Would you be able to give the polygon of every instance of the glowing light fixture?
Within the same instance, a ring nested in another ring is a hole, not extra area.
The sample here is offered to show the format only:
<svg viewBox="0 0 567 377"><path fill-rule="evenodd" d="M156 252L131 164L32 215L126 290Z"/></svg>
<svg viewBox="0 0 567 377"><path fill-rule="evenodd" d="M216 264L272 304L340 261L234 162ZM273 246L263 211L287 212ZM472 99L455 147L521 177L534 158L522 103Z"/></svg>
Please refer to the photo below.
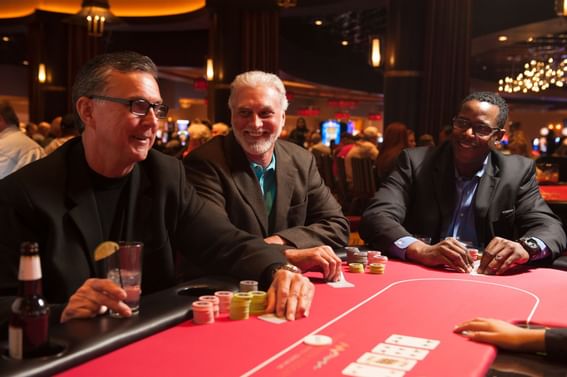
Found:
<svg viewBox="0 0 567 377"><path fill-rule="evenodd" d="M295 7L297 4L297 0L277 0L277 4L279 7L286 8Z"/></svg>
<svg viewBox="0 0 567 377"><path fill-rule="evenodd" d="M314 24L317 26L321 26L323 25L323 21L319 19L318 19L314 21Z"/></svg>
<svg viewBox="0 0 567 377"><path fill-rule="evenodd" d="M372 37L370 40L370 65L373 67L380 67L382 62L381 51L380 52L381 46L380 38L376 37Z"/></svg>
<svg viewBox="0 0 567 377"><path fill-rule="evenodd" d="M120 21L119 17L114 16L110 9L109 0L83 0L80 11L69 19L70 22L86 25L89 36L99 37L103 35L105 28L105 24L113 22L115 23Z"/></svg>
<svg viewBox="0 0 567 377"><path fill-rule="evenodd" d="M506 42L508 39L509 38L505 35L502 35L498 36L498 41L501 42Z"/></svg>
<svg viewBox="0 0 567 377"><path fill-rule="evenodd" d="M526 93L531 91L536 93L547 89L553 86L561 88L567 85L567 58L558 61L550 57L546 61L532 60L524 65L524 71L518 74L515 78L509 76L499 80L499 91L503 91L509 93L515 93L519 92Z"/></svg>
<svg viewBox="0 0 567 377"><path fill-rule="evenodd" d="M41 63L40 62L38 69L38 81L41 83L45 83L47 78L46 72L46 68L45 64Z"/></svg>
<svg viewBox="0 0 567 377"><path fill-rule="evenodd" d="M207 58L206 63L206 77L207 81L212 81L214 78L214 74L213 59L211 58Z"/></svg>

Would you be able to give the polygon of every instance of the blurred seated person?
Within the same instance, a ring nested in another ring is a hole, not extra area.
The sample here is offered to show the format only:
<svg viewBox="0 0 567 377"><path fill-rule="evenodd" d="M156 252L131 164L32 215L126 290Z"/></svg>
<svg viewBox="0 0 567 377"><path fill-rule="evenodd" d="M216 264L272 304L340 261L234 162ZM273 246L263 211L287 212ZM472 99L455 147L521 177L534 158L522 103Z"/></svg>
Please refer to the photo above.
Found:
<svg viewBox="0 0 567 377"><path fill-rule="evenodd" d="M229 126L224 123L220 122L219 122L212 125L211 133L211 137L213 137L221 135L227 135L229 134L231 130Z"/></svg>
<svg viewBox="0 0 567 377"><path fill-rule="evenodd" d="M435 146L435 142L433 136L429 134L421 134L417 141L417 146Z"/></svg>
<svg viewBox="0 0 567 377"><path fill-rule="evenodd" d="M453 130L453 126L450 124L446 125L444 125L439 132L438 137L438 145L440 145L446 141L450 139Z"/></svg>
<svg viewBox="0 0 567 377"><path fill-rule="evenodd" d="M414 130L408 129L407 134L407 140L408 148L415 148L416 146L416 138Z"/></svg>
<svg viewBox="0 0 567 377"><path fill-rule="evenodd" d="M61 119L60 126L60 134L61 136L54 139L45 147L45 151L48 156L50 154L66 142L74 137L79 136L79 131L75 124L74 114L67 114Z"/></svg>
<svg viewBox="0 0 567 377"><path fill-rule="evenodd" d="M408 148L407 128L405 124L398 122L388 124L384 133L382 146L379 154L376 160L376 169L379 180L382 181L394 170L398 156L399 156L403 149Z"/></svg>
<svg viewBox="0 0 567 377"><path fill-rule="evenodd" d="M188 141L187 146L181 153L180 159L187 157L192 151L204 144L211 139L211 130L205 124L199 123L191 123L188 129Z"/></svg>
<svg viewBox="0 0 567 377"><path fill-rule="evenodd" d="M37 129L37 133L33 135L33 139L41 146L45 148L53 139L52 135L50 134L51 128L51 127L50 123L46 122L40 122Z"/></svg>
<svg viewBox="0 0 567 377"><path fill-rule="evenodd" d="M306 134L308 133L307 125L305 119L301 117L299 117L296 122L296 126L290 133L287 140L296 144L302 147L305 147L306 138Z"/></svg>
<svg viewBox="0 0 567 377"><path fill-rule="evenodd" d="M520 155L526 157L530 158L534 158L532 151L531 144L522 130L517 130L514 137L508 145L508 150L510 154Z"/></svg>
<svg viewBox="0 0 567 377"><path fill-rule="evenodd" d="M505 350L525 352L545 352L550 358L555 359L563 363L567 363L567 328L553 328L531 329L520 327L499 319L478 318L464 322L456 326L454 331L474 341L491 344Z"/></svg>
<svg viewBox="0 0 567 377"><path fill-rule="evenodd" d="M264 288L268 288L268 311L292 319L307 315L314 291L313 286L306 277L283 268L287 262L283 254L285 247L278 245L268 245L262 240L234 227L218 209L201 199L192 186L186 184L185 171L181 162L152 148L158 129L158 121L167 117L168 107L163 104L157 81L157 68L150 58L134 52L118 52L96 56L80 69L72 89L72 95L75 111L83 126L81 137L70 140L50 155L21 169L0 182L0 280L0 303L11 304L10 297L16 295L18 288L19 245L23 241L33 240L39 243L43 276L43 290L46 301L51 305L51 319L63 322L77 318L91 318L103 313L109 308L125 317L133 314L124 301L127 296L126 291L103 276L102 266L94 261L94 250L103 241L133 240L144 242L141 294L157 292L177 284L178 273L184 274L191 265L198 264L206 275L224 275L239 279L257 280Z"/></svg>
<svg viewBox="0 0 567 377"><path fill-rule="evenodd" d="M347 154L350 149L354 145L355 141L355 140L354 136L350 133L346 132L342 132L340 135L340 140L339 144L335 145L335 147L333 151L333 153L336 157L340 157L344 158Z"/></svg>
<svg viewBox="0 0 567 377"><path fill-rule="evenodd" d="M352 158L364 159L366 158L374 160L378 157L379 153L377 146L378 130L375 126L367 126L358 136L358 140L354 143L352 148L350 149L345 158L345 172L348 185L352 185Z"/></svg>
<svg viewBox="0 0 567 377"><path fill-rule="evenodd" d="M331 151L330 147L329 147L323 143L322 144L322 139L320 133L313 133L311 137L311 144L310 150L312 153L316 153L322 155L326 155L330 156L331 155Z"/></svg>
<svg viewBox="0 0 567 377"><path fill-rule="evenodd" d="M489 92L475 92L466 97L453 121L453 132L450 143L445 143L435 148L416 148L403 150L393 171L381 185L364 214L361 226L361 236L368 244L393 256L423 265L446 267L461 272L471 272L473 263L464 242L484 251L477 271L482 274L502 274L527 262L550 263L566 248L567 240L561 223L542 198L535 177L535 161L517 155L505 156L493 149L492 145L502 138L509 108L500 94ZM431 237L431 246L417 238Z"/></svg>
<svg viewBox="0 0 567 377"><path fill-rule="evenodd" d="M560 146L554 151L553 156L558 157L567 157L567 138L564 138Z"/></svg>
<svg viewBox="0 0 567 377"><path fill-rule="evenodd" d="M19 119L11 104L7 101L0 101L0 180L28 164L45 156L43 148L20 130L20 124Z"/></svg>
<svg viewBox="0 0 567 377"><path fill-rule="evenodd" d="M332 249L346 246L349 235L349 225L339 205L320 176L314 157L310 152L295 144L277 139L285 123L285 114L288 104L284 85L276 75L259 71L250 71L237 76L231 85L229 104L233 132L226 136L216 137L189 155L184 161L187 172L187 179L204 199L221 209L235 226L254 235L264 238L265 242L284 246L287 260L304 271L313 270L322 271L325 279L334 281L339 278L341 262Z"/></svg>

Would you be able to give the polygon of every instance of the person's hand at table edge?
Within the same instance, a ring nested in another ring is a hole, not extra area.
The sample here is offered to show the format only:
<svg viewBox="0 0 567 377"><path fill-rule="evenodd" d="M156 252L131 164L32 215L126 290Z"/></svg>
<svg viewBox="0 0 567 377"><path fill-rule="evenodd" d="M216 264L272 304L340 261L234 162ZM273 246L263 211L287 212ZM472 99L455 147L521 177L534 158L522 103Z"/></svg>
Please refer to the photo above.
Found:
<svg viewBox="0 0 567 377"><path fill-rule="evenodd" d="M331 247L325 245L304 249L288 249L283 252L289 262L304 271L320 271L323 273L323 277L328 281L337 281L340 279L340 275L342 263L341 259L335 254Z"/></svg>
<svg viewBox="0 0 567 377"><path fill-rule="evenodd" d="M283 268L278 268L274 274L272 283L267 293L267 302L266 313L274 313L279 317L284 317L288 320L293 320L308 316L312 301L314 296L315 288L308 278L304 277L301 273L293 272Z"/></svg>
<svg viewBox="0 0 567 377"><path fill-rule="evenodd" d="M406 252L406 258L411 261L417 262L427 266L438 266L443 265L460 272L467 273L471 271L473 262L466 249L461 242L453 238L448 238L434 245L429 245L419 240L409 245Z"/></svg>
<svg viewBox="0 0 567 377"><path fill-rule="evenodd" d="M529 260L529 254L520 243L499 237L495 237L490 242L485 249L478 269L478 272L482 274L494 274L499 275L520 264L526 264Z"/></svg>
<svg viewBox="0 0 567 377"><path fill-rule="evenodd" d="M126 291L108 279L96 279L92 278L87 280L70 298L68 303L62 312L60 321L63 323L71 319L80 318L92 318L105 312L109 308L123 316L128 317L132 315L131 309L123 301L127 296Z"/></svg>
<svg viewBox="0 0 567 377"><path fill-rule="evenodd" d="M462 335L474 341L491 344L503 349L516 351L535 352L541 352L545 351L545 329L530 329L522 328L505 321L494 319L480 318L476 318L462 323L454 327L454 332Z"/></svg>

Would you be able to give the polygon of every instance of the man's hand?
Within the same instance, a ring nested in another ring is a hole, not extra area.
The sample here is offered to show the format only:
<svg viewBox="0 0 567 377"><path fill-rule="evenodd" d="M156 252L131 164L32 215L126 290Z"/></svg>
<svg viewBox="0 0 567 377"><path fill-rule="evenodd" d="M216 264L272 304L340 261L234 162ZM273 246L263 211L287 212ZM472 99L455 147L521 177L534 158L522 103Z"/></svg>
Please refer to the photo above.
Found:
<svg viewBox="0 0 567 377"><path fill-rule="evenodd" d="M264 240L266 243L271 244L281 245L285 245L287 244L285 240L284 239L277 235L273 235L268 237L267 236Z"/></svg>
<svg viewBox="0 0 567 377"><path fill-rule="evenodd" d="M107 279L88 279L71 297L67 305L63 311L60 320L62 323L75 318L92 318L105 312L109 308L123 316L128 317L132 314L131 310L123 301L127 296L126 291Z"/></svg>
<svg viewBox="0 0 567 377"><path fill-rule="evenodd" d="M282 269L279 269L274 275L273 281L267 293L267 302L266 313L270 313L275 312L278 317L284 317L288 320L298 319L304 316L308 316L315 289L314 285L303 275Z"/></svg>
<svg viewBox="0 0 567 377"><path fill-rule="evenodd" d="M478 269L478 273L487 274L501 274L519 264L527 263L529 259L529 254L519 243L495 236L490 242L485 249Z"/></svg>
<svg viewBox="0 0 567 377"><path fill-rule="evenodd" d="M534 352L545 351L545 330L535 330L522 328L501 320L481 318L477 318L460 324L455 327L454 332L459 333L475 341L492 344L504 349L520 351L530 351Z"/></svg>
<svg viewBox="0 0 567 377"><path fill-rule="evenodd" d="M471 271L473 262L465 246L460 242L453 238L448 238L434 245L430 245L418 240L407 247L406 256L407 259L429 266L435 266L444 265L454 270L466 273Z"/></svg>
<svg viewBox="0 0 567 377"><path fill-rule="evenodd" d="M322 271L324 278L328 281L338 281L340 276L342 261L329 246L320 246L306 249L287 249L284 253L288 261L292 264L298 267L303 271Z"/></svg>

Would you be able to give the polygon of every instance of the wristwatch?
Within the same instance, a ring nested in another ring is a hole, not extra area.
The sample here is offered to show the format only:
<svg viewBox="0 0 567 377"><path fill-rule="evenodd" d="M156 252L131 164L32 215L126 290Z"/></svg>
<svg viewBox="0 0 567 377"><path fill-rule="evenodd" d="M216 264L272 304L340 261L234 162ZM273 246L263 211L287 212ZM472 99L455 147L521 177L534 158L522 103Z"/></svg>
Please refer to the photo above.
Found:
<svg viewBox="0 0 567 377"><path fill-rule="evenodd" d="M523 237L518 240L518 241L527 252L529 255L529 259L531 260L537 256L540 255L541 251L542 251L537 242L534 238L530 237Z"/></svg>
<svg viewBox="0 0 567 377"><path fill-rule="evenodd" d="M294 273L298 273L300 274L303 272L298 267L292 264L288 263L277 266L277 267L274 268L273 273L274 275L278 270L283 269Z"/></svg>

